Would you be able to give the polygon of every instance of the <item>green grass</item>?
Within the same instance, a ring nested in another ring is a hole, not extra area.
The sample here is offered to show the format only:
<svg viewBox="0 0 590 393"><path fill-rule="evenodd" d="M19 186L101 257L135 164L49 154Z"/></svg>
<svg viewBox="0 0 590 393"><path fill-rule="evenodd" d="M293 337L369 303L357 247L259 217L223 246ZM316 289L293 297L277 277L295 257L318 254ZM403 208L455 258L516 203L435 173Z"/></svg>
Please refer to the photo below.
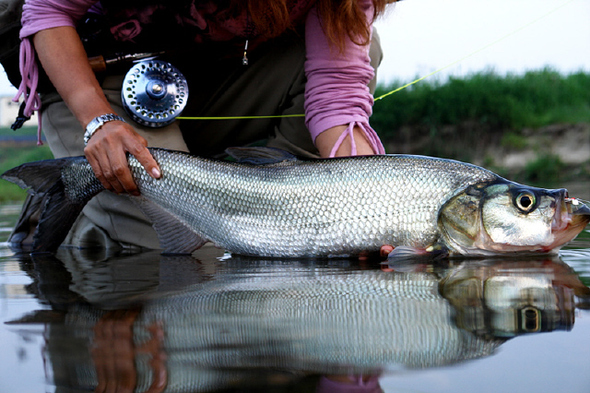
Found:
<svg viewBox="0 0 590 393"><path fill-rule="evenodd" d="M566 167L558 156L549 154L542 154L532 161L527 163L524 170L524 177L526 180L535 184L556 184L562 177L563 172L565 171Z"/></svg>
<svg viewBox="0 0 590 393"><path fill-rule="evenodd" d="M13 145L0 146L0 173L3 173L7 170L26 162L48 159L53 157L47 145L39 146L32 144L27 146ZM0 204L21 201L26 197L26 192L19 187L7 181L0 179Z"/></svg>
<svg viewBox="0 0 590 393"><path fill-rule="evenodd" d="M8 127L0 127L0 137L6 137L11 138L9 137L27 136L33 138L37 138L37 126L30 126L26 125L22 128L17 130L13 130Z"/></svg>
<svg viewBox="0 0 590 393"><path fill-rule="evenodd" d="M395 140L397 130L404 126L428 126L433 132L447 125L457 125L466 122L475 122L494 130L518 130L529 127L536 128L551 124L562 123L590 122L590 74L580 72L562 76L549 68L538 71L532 71L522 75L510 75L501 76L491 72L477 73L464 78L451 78L446 82L424 80L376 102L371 120L372 125L387 143L388 139ZM379 96L404 84L395 83L388 86L379 86L375 96Z"/></svg>

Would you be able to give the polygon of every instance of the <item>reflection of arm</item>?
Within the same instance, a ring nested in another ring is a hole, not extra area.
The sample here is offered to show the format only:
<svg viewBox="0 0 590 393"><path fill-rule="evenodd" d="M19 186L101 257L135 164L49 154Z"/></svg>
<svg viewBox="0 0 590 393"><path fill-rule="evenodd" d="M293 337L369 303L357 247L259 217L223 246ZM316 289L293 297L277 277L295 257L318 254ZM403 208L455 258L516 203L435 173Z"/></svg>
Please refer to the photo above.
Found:
<svg viewBox="0 0 590 393"><path fill-rule="evenodd" d="M94 328L94 336L92 348L92 355L97 377L97 384L95 392L103 393L115 391L120 392L134 392L138 382L137 359L141 354L149 354L152 374L152 383L146 393L162 393L167 386L168 374L165 363L166 355L163 349L164 332L159 323L154 323L146 328L152 336L140 346L136 346L133 330L133 326L140 310L115 310L106 312L96 324Z"/></svg>
<svg viewBox="0 0 590 393"><path fill-rule="evenodd" d="M306 123L322 156L335 155L347 155L351 153L350 136L354 134L357 154L383 153L383 147L377 136L370 126L368 119L372 112L373 99L367 85L375 75L369 61L368 46L359 46L346 37L344 53L339 53L337 48L331 46L323 31L315 9L311 9L306 21L306 45L307 57L305 68L308 81L305 95ZM364 1L366 18L372 18L373 10L370 1Z"/></svg>

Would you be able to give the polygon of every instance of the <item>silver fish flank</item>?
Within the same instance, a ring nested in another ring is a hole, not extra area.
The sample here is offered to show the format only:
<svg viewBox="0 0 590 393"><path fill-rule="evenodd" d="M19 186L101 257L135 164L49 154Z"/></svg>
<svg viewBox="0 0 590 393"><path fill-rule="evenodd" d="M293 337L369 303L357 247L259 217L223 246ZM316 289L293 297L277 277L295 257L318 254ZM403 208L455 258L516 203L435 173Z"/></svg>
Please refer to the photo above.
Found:
<svg viewBox="0 0 590 393"><path fill-rule="evenodd" d="M286 153L261 148L231 150L240 162L213 160L161 149L150 149L162 170L163 176L158 180L151 178L134 158L130 156L129 163L141 193L141 197L131 197L154 224L163 250L169 253L190 253L209 240L235 254L280 257L318 257L347 256L376 251L383 245L392 245L401 250L424 252L440 249L452 254L479 255L512 252L547 252L556 250L579 233L590 220L590 209L568 196L566 190L546 190L512 183L483 168L451 160L419 156L387 155L316 160L300 160ZM37 231L35 249L54 250L68 233L65 227L51 234L49 229L56 221L50 217L56 212L69 211L68 220L74 219L87 201L103 189L85 159L80 157L26 164L5 173L3 177L35 192L48 193L51 180L62 186L53 187L53 193L63 193L63 201L56 195L50 205L71 204L71 209L53 207L44 213Z"/></svg>

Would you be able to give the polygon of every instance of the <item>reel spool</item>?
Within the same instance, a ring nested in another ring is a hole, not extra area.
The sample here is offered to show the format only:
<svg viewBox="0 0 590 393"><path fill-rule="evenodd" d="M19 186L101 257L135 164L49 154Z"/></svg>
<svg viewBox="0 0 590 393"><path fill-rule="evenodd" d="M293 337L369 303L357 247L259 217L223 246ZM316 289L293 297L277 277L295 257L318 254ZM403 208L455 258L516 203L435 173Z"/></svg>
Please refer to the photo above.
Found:
<svg viewBox="0 0 590 393"><path fill-rule="evenodd" d="M166 126L172 123L185 107L188 99L188 85L184 76L177 68L167 62L156 60L145 60L137 63L129 70L124 79L121 95L124 108L132 119L138 123L147 127L158 128Z"/></svg>

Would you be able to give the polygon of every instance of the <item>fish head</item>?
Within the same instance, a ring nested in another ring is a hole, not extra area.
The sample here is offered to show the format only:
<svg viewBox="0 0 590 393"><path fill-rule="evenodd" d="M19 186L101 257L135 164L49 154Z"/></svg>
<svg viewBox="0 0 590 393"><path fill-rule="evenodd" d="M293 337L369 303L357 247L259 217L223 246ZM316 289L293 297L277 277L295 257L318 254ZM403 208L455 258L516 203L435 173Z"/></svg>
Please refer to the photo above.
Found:
<svg viewBox="0 0 590 393"><path fill-rule="evenodd" d="M506 181L492 183L484 183L471 186L454 196L444 204L440 211L438 224L445 245L452 253L464 255L485 255L510 252L554 252L578 235L590 221L590 209L577 199L569 197L566 189L550 190L526 186Z"/></svg>

